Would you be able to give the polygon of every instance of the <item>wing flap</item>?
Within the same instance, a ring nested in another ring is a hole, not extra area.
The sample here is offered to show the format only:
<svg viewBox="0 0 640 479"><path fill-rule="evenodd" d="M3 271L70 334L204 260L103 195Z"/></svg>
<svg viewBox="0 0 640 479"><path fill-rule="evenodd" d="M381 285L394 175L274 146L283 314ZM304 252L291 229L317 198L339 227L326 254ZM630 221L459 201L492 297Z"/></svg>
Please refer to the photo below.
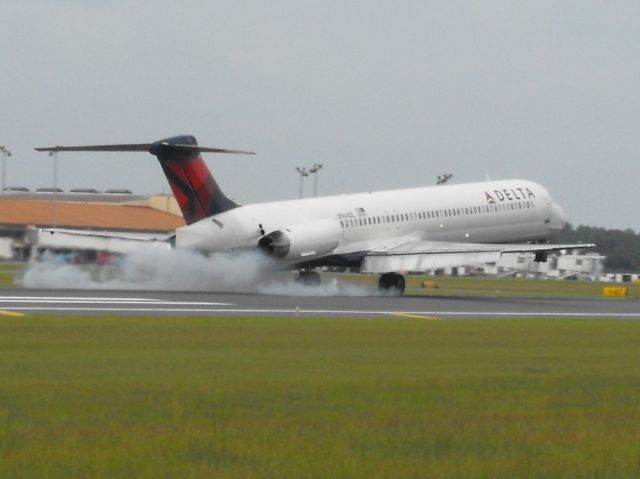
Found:
<svg viewBox="0 0 640 479"><path fill-rule="evenodd" d="M386 255L365 256L361 272L372 273L377 273L407 271L419 272L435 269L464 265L473 265L490 263L495 262L500 258L500 252L470 252L462 253L436 253L424 254Z"/></svg>
<svg viewBox="0 0 640 479"><path fill-rule="evenodd" d="M369 273L380 273L396 271L424 271L439 268L472 265L479 265L497 262L504 253L524 253L551 252L564 250L593 248L594 244L484 244L440 242L413 240L408 240L403 242L391 242L369 251L363 260L362 271Z"/></svg>

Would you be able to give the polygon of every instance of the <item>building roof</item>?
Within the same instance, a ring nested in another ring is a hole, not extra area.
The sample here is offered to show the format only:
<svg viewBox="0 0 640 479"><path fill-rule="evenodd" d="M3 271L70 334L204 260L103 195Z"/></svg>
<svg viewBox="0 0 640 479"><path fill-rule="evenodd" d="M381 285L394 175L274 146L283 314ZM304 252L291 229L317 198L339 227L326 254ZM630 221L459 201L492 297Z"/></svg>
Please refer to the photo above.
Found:
<svg viewBox="0 0 640 479"><path fill-rule="evenodd" d="M157 232L171 231L186 224L182 218L166 212L143 206L136 206L117 204L66 202L57 201L8 198L0 200L0 225L51 227L55 216L55 227L130 231Z"/></svg>

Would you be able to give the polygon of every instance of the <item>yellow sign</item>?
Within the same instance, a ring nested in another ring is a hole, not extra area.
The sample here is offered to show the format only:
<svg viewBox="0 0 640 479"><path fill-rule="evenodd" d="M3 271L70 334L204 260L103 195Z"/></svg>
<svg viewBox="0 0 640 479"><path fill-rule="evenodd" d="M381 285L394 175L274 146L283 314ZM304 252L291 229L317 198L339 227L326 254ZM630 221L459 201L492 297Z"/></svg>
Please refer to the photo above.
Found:
<svg viewBox="0 0 640 479"><path fill-rule="evenodd" d="M626 297L629 290L625 287L606 287L604 288L603 289L603 295L609 297Z"/></svg>

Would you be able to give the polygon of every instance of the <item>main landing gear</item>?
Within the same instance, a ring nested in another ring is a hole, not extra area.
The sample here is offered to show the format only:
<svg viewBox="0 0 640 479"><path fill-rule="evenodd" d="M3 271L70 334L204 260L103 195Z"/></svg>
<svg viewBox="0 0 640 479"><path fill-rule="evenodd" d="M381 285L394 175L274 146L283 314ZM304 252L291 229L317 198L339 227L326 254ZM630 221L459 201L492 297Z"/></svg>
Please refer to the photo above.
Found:
<svg viewBox="0 0 640 479"><path fill-rule="evenodd" d="M396 273L385 273L380 276L378 284L378 288L381 293L388 295L399 296L403 294L405 290L406 285L404 276L400 274Z"/></svg>
<svg viewBox="0 0 640 479"><path fill-rule="evenodd" d="M319 272L305 270L301 270L296 274L295 279L295 283L306 286L319 286L321 283L321 278Z"/></svg>

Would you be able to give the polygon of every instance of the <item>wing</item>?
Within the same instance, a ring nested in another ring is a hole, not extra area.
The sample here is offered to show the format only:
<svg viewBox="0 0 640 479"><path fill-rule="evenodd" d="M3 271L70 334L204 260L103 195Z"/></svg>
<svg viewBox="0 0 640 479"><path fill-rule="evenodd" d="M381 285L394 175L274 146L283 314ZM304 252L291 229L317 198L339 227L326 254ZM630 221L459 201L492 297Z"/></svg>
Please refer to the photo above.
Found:
<svg viewBox="0 0 640 479"><path fill-rule="evenodd" d="M478 265L497 262L503 254L528 252L535 253L546 253L564 250L593 248L595 244L483 244L440 242L414 240L397 240L369 250L363 260L362 272L377 273L407 271L423 271L440 268L470 265Z"/></svg>
<svg viewBox="0 0 640 479"><path fill-rule="evenodd" d="M30 231L30 241L36 245L49 248L63 248L105 251L113 253L128 253L143 248L154 247L171 248L171 239L173 235L149 236L151 235L87 231L58 228L42 228Z"/></svg>

